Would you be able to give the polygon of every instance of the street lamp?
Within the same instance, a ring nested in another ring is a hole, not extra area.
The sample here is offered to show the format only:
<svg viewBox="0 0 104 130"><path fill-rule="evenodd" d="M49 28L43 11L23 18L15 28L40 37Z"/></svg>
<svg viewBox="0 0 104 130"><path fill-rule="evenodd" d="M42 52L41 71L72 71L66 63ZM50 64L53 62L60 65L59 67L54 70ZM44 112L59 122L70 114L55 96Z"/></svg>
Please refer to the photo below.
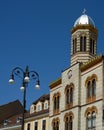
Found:
<svg viewBox="0 0 104 130"><path fill-rule="evenodd" d="M24 70L19 67L14 68L12 71L12 73L9 80L9 83L12 84L14 83L15 79L14 77L15 75L22 79L22 85L20 89L23 91L23 106L22 121L22 130L24 130L24 115L26 108L26 89L28 85L28 84L31 80L35 80L36 82L36 86L35 84L36 89L39 89L40 88L40 84L39 77L38 73L34 71L29 71L29 69L27 65L25 71L22 71Z"/></svg>

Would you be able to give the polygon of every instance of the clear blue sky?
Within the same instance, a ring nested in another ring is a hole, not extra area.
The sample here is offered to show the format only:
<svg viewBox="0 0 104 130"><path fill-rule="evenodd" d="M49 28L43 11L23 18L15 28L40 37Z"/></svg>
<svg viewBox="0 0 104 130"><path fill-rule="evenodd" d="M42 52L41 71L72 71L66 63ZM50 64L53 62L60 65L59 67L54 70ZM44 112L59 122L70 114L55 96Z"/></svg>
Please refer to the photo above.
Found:
<svg viewBox="0 0 104 130"><path fill-rule="evenodd" d="M19 99L22 103L22 92L20 91L21 81L16 76L16 82L13 86L8 83L9 77L13 68L18 66L25 70L26 65L29 65L29 70L34 70L38 72L40 76L41 88L40 90L35 90L34 85L30 83L27 89L27 109L29 108L30 104L42 95L49 92L49 84L53 81L60 77L61 77L61 71L70 66L70 36L71 38L70 32L76 19L81 15L84 8L87 10L87 14L94 20L95 24L99 31L98 43L97 48L98 46L98 54L102 53L104 54L104 0L97 1L99 0L0 0L0 105Z"/></svg>

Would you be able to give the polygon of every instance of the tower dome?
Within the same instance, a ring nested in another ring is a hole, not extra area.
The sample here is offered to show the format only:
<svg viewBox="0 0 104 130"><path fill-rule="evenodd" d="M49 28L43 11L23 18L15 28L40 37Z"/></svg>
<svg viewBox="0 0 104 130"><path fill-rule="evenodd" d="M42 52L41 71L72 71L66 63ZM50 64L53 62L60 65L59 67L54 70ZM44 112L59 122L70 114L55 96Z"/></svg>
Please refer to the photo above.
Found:
<svg viewBox="0 0 104 130"><path fill-rule="evenodd" d="M73 27L71 31L71 65L72 65L78 62L84 63L91 59L92 57L93 59L96 55L97 49L97 37L98 32L95 26L94 22L91 17L90 17L86 14L86 10L84 9L83 13L75 22Z"/></svg>
<svg viewBox="0 0 104 130"><path fill-rule="evenodd" d="M95 27L94 21L93 21L91 17L90 17L86 14L86 10L84 10L82 15L75 21L74 26L75 27L78 25L90 25L94 27Z"/></svg>

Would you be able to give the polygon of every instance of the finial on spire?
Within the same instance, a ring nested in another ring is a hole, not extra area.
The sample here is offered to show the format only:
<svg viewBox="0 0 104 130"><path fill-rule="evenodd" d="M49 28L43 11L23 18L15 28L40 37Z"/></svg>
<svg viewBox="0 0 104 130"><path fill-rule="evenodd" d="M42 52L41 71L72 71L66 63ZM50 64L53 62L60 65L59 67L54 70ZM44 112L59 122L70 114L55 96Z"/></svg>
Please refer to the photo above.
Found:
<svg viewBox="0 0 104 130"><path fill-rule="evenodd" d="M86 14L86 10L85 7L82 13L85 14Z"/></svg>

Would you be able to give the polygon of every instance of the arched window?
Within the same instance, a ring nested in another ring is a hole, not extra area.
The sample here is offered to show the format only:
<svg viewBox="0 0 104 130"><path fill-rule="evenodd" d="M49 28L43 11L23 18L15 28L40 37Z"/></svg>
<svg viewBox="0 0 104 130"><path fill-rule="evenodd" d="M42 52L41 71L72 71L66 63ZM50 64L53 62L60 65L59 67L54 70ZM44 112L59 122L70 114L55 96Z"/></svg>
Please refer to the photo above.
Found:
<svg viewBox="0 0 104 130"><path fill-rule="evenodd" d="M73 54L77 53L76 52L77 44L77 38L76 38L74 39L73 40Z"/></svg>
<svg viewBox="0 0 104 130"><path fill-rule="evenodd" d="M73 105L73 96L74 86L72 82L71 84L66 86L65 91L65 95L66 101L65 99L66 103L66 109L71 108Z"/></svg>
<svg viewBox="0 0 104 130"><path fill-rule="evenodd" d="M53 124L53 130L56 130L55 125L55 121Z"/></svg>
<svg viewBox="0 0 104 130"><path fill-rule="evenodd" d="M86 36L84 36L84 46L83 50L85 53L86 49Z"/></svg>
<svg viewBox="0 0 104 130"><path fill-rule="evenodd" d="M80 50L81 52L85 52L86 50L86 36L84 36L82 37L81 35L80 40Z"/></svg>
<svg viewBox="0 0 104 130"><path fill-rule="evenodd" d="M66 114L65 117L65 130L73 130L73 114L74 113L70 112Z"/></svg>
<svg viewBox="0 0 104 130"><path fill-rule="evenodd" d="M65 130L68 130L69 125L68 122L68 117L66 117L65 126Z"/></svg>
<svg viewBox="0 0 104 130"><path fill-rule="evenodd" d="M57 121L56 124L56 130L59 130L59 121Z"/></svg>
<svg viewBox="0 0 104 130"><path fill-rule="evenodd" d="M93 74L90 78L90 76L86 79L85 86L87 87L86 90L87 90L86 94L87 96L86 95L87 99L87 103L90 102L92 102L96 100L96 83L98 79L96 75L97 74Z"/></svg>
<svg viewBox="0 0 104 130"><path fill-rule="evenodd" d="M58 94L57 99L57 109L59 109L60 102L60 98Z"/></svg>
<svg viewBox="0 0 104 130"><path fill-rule="evenodd" d="M70 91L70 102L73 103L73 88L71 88Z"/></svg>
<svg viewBox="0 0 104 130"><path fill-rule="evenodd" d="M60 93L55 93L53 97L53 110L54 114L60 113L59 112L60 102Z"/></svg>
<svg viewBox="0 0 104 130"><path fill-rule="evenodd" d="M95 54L95 39L94 41L91 37L90 42L90 53Z"/></svg>
<svg viewBox="0 0 104 130"><path fill-rule="evenodd" d="M69 89L67 89L66 94L66 103L69 104L70 104L70 94Z"/></svg>
<svg viewBox="0 0 104 130"><path fill-rule="evenodd" d="M96 80L94 78L92 81L92 95L95 96L96 94Z"/></svg>
<svg viewBox="0 0 104 130"><path fill-rule="evenodd" d="M52 122L52 129L55 130L59 130L59 118L54 118Z"/></svg>
<svg viewBox="0 0 104 130"><path fill-rule="evenodd" d="M92 128L95 128L96 126L96 114L93 110L92 115Z"/></svg>
<svg viewBox="0 0 104 130"><path fill-rule="evenodd" d="M56 110L56 106L57 102L56 101L56 96L54 99L54 110Z"/></svg>
<svg viewBox="0 0 104 130"><path fill-rule="evenodd" d="M87 130L90 130L91 128L91 116L89 112L87 115Z"/></svg>
<svg viewBox="0 0 104 130"><path fill-rule="evenodd" d="M87 122L86 124L87 124L86 128L87 126L87 130L93 130L91 129L96 128L96 114L94 110L91 114L89 111L86 118Z"/></svg>
<svg viewBox="0 0 104 130"><path fill-rule="evenodd" d="M72 116L70 116L69 124L70 128L69 130L72 130L73 129L73 125Z"/></svg>
<svg viewBox="0 0 104 130"><path fill-rule="evenodd" d="M91 82L89 80L87 87L87 96L88 98L91 97Z"/></svg>
<svg viewBox="0 0 104 130"><path fill-rule="evenodd" d="M80 38L80 51L82 51L83 39L82 35Z"/></svg>

